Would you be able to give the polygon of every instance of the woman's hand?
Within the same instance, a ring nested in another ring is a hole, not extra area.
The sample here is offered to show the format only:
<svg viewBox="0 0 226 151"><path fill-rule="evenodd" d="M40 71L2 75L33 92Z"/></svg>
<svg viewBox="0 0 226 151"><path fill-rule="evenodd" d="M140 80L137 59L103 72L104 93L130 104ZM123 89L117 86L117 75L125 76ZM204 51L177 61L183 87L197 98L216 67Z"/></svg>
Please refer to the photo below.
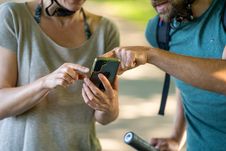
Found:
<svg viewBox="0 0 226 151"><path fill-rule="evenodd" d="M120 66L119 73L123 73L123 72L136 67L143 64L148 63L148 53L150 49L149 47L139 46L130 46L126 47L119 47L115 48L111 51L103 55L103 57L112 57L120 59L121 63Z"/></svg>
<svg viewBox="0 0 226 151"><path fill-rule="evenodd" d="M116 78L114 83L113 88L107 78L102 74L99 74L98 76L103 85L105 89L105 91L102 91L98 88L87 78L84 79L84 82L82 91L82 95L86 104L90 106L91 108L95 110L95 117L98 122L102 124L106 124L116 119L118 115L119 110L118 99L118 79Z"/></svg>
<svg viewBox="0 0 226 151"><path fill-rule="evenodd" d="M177 139L173 138L169 137L171 138L152 138L150 144L154 147L160 151L179 151L179 141Z"/></svg>
<svg viewBox="0 0 226 151"><path fill-rule="evenodd" d="M56 70L53 72L42 78L41 77L43 87L48 89L52 89L58 86L68 87L76 81L80 79L83 79L89 71L89 69L80 65L76 64L69 63L65 63Z"/></svg>

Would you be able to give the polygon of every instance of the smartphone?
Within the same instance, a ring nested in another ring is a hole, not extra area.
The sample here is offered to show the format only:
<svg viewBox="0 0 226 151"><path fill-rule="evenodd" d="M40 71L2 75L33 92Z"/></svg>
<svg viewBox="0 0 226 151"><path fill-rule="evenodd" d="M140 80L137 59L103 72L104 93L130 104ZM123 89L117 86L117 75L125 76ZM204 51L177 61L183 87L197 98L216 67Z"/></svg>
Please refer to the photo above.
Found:
<svg viewBox="0 0 226 151"><path fill-rule="evenodd" d="M98 79L98 74L101 73L108 79L112 86L114 82L116 77L117 72L119 67L120 61L118 59L114 58L96 57L98 58L95 58L91 71L91 73L90 80L101 90L105 90L103 85L99 78Z"/></svg>

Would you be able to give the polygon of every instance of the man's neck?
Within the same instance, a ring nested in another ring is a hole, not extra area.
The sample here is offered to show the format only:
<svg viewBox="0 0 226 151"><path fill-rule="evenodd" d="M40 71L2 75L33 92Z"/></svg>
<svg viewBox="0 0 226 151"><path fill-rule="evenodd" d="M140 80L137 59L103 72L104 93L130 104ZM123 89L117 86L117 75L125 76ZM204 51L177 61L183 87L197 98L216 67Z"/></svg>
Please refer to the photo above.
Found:
<svg viewBox="0 0 226 151"><path fill-rule="evenodd" d="M192 8L193 16L196 17L200 17L210 6L213 0L195 0L193 4L192 3Z"/></svg>

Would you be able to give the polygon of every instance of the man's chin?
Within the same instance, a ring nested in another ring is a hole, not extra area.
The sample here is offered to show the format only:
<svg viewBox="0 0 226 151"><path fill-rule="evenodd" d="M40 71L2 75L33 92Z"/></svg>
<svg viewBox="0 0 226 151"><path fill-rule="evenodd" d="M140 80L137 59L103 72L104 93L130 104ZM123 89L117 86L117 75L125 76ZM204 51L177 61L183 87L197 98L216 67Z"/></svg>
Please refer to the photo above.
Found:
<svg viewBox="0 0 226 151"><path fill-rule="evenodd" d="M168 14L160 14L161 21L162 20L165 22L169 22L170 20L170 15Z"/></svg>

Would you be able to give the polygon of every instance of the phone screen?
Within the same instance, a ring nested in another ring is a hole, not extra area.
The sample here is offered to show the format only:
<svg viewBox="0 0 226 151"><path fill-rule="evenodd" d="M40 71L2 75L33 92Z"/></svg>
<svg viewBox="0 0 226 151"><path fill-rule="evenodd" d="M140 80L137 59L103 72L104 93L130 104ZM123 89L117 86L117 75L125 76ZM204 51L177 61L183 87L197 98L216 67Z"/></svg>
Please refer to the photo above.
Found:
<svg viewBox="0 0 226 151"><path fill-rule="evenodd" d="M104 90L104 87L101 81L99 80L98 75L100 73L101 73L108 79L111 84L112 85L113 85L118 69L120 62L118 59L112 58L103 58L99 57L95 59L94 62L92 69L92 71L90 79L99 89Z"/></svg>

